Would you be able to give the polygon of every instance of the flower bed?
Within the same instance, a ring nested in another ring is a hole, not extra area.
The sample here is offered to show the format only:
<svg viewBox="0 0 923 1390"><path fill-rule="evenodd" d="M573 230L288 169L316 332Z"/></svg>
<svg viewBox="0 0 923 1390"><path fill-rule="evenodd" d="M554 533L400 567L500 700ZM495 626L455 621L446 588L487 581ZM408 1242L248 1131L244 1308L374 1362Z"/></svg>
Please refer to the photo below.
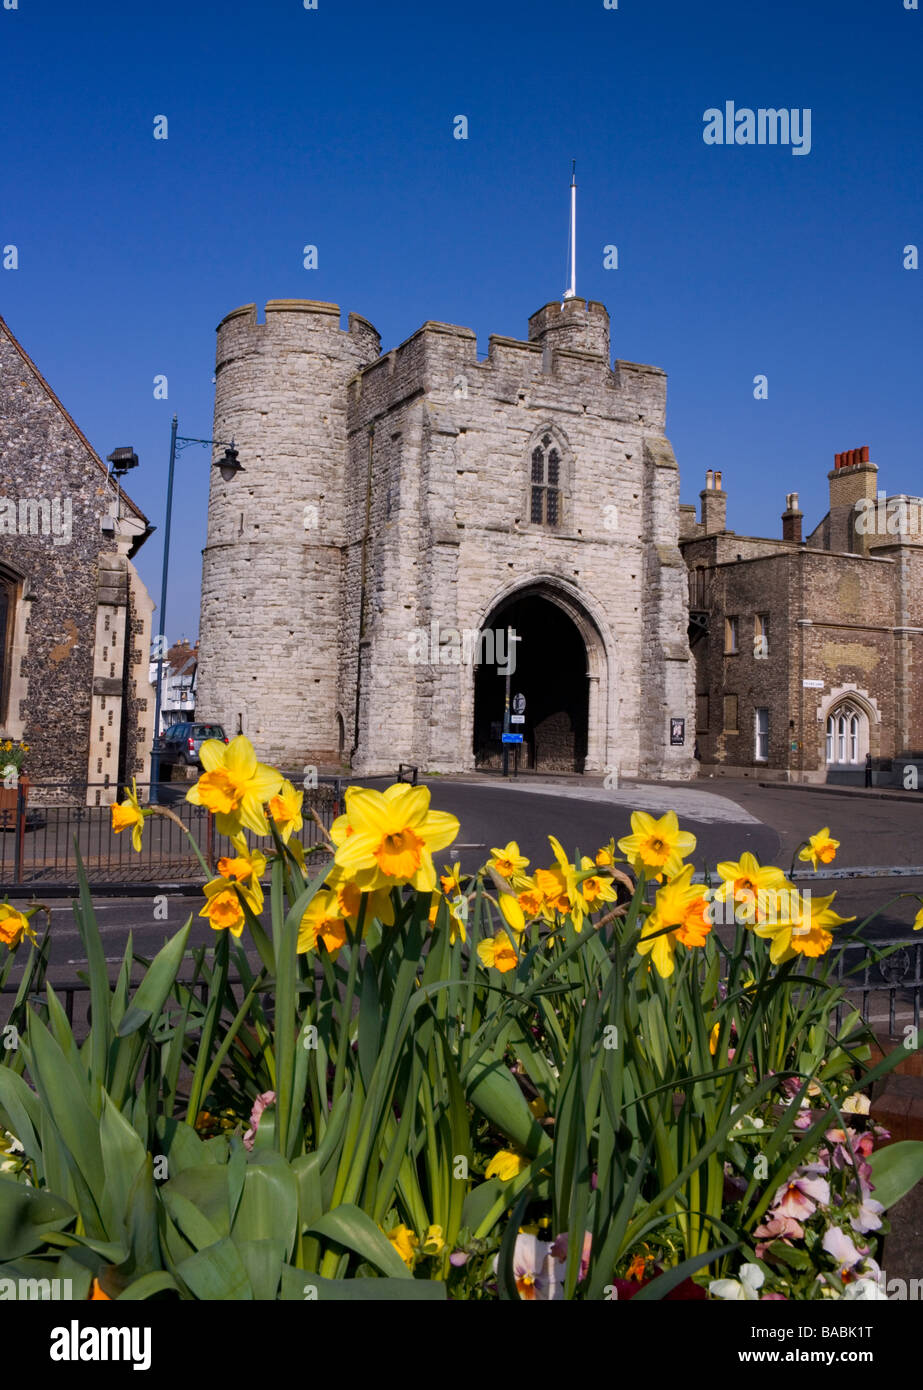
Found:
<svg viewBox="0 0 923 1390"><path fill-rule="evenodd" d="M235 848L206 879L201 914L215 931L215 947L188 949L190 921L165 945L131 993L131 946L111 986L86 882L75 909L89 968L93 1025L79 1050L52 989L39 1009L27 1004L42 981L50 940L13 908L0 909L0 937L11 955L33 937L0 1068L0 1277L70 1277L79 1297L142 1298L804 1299L880 1297L876 1254L889 1209L923 1174L923 1143L890 1144L869 1113L868 1090L907 1054L905 1049L869 1066L871 1036L835 975L839 952L862 928L748 853L722 863L704 884L692 881L695 838L667 816L632 815L632 833L586 856L550 838L551 863L534 869L513 840L473 873L443 860L460 827L421 787L351 788L330 833L333 864L313 874L302 841L302 797L241 738L202 746L203 773L187 798L207 808ZM147 818L172 811L141 806L133 791L111 814L140 848ZM837 845L824 830L801 850L804 861L830 862ZM261 964L251 967L244 932Z"/></svg>

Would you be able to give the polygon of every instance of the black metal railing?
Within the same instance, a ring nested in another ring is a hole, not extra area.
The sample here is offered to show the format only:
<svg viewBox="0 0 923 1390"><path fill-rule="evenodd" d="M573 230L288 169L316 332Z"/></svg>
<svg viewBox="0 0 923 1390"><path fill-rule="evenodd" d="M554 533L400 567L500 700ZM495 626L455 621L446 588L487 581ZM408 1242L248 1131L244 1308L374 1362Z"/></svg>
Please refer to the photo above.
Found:
<svg viewBox="0 0 923 1390"><path fill-rule="evenodd" d="M111 802L121 797L112 784L32 783L27 790L18 787L15 808L8 808L0 820L0 893L45 886L77 884L77 853L85 867L90 884L128 885L201 879L201 867L185 832L189 832L210 868L234 849L228 839L216 833L214 819L204 808L186 801L182 786L159 785L157 800L177 817L153 816L145 820L140 851L134 851L130 829L115 835L111 822ZM304 791L304 828L298 835L307 850L325 842L312 810L327 830L342 808L341 778L318 778L318 785ZM149 785L138 786L142 806L148 804ZM248 843L259 842L247 832Z"/></svg>
<svg viewBox="0 0 923 1390"><path fill-rule="evenodd" d="M837 977L850 996L859 996L850 1000L868 1021L874 1004L887 1002L889 1036L896 1036L899 1025L898 1012L910 1019L918 1037L920 1027L921 999L923 992L923 942L900 939L874 942L875 948L884 950L894 946L899 948L882 960L870 960L868 945L856 942L845 946L837 971ZM842 1008L837 1011L837 1022L841 1022ZM881 1020L872 1019L873 1024Z"/></svg>

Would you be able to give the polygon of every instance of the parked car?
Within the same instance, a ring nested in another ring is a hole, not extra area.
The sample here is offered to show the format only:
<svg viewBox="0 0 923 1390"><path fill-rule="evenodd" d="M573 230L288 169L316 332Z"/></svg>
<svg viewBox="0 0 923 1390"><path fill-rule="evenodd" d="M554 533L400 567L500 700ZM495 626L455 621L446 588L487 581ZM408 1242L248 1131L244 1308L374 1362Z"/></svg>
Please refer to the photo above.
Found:
<svg viewBox="0 0 923 1390"><path fill-rule="evenodd" d="M179 722L168 727L155 746L159 752L161 768L168 766L200 766L199 751L203 742L207 740L217 740L225 743L229 741L222 726L214 723L203 723Z"/></svg>

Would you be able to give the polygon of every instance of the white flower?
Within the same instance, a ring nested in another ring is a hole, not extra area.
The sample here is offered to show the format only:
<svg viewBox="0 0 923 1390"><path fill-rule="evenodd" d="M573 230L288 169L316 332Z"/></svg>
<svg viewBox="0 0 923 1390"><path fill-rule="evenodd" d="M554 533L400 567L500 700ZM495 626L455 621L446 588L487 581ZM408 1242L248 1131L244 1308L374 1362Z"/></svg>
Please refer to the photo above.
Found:
<svg viewBox="0 0 923 1390"><path fill-rule="evenodd" d="M887 1301L887 1296L877 1279L863 1277L846 1286L843 1299L853 1301Z"/></svg>
<svg viewBox="0 0 923 1390"><path fill-rule="evenodd" d="M869 1114L870 1110L870 1102L869 1097L860 1093L854 1093L846 1098L843 1102L840 1108L843 1113L865 1115Z"/></svg>
<svg viewBox="0 0 923 1390"><path fill-rule="evenodd" d="M710 1282L708 1291L711 1296L728 1301L757 1301L759 1297L759 1290L764 1281L764 1274L756 1264L742 1264L739 1272L740 1279L723 1279Z"/></svg>
<svg viewBox="0 0 923 1390"><path fill-rule="evenodd" d="M535 1235L519 1233L516 1238L513 1259L513 1273L516 1287L521 1299L525 1301L556 1301L564 1298L563 1284L558 1282L559 1267L551 1252L551 1242L540 1241ZM496 1274L499 1256L494 1256L493 1267Z"/></svg>

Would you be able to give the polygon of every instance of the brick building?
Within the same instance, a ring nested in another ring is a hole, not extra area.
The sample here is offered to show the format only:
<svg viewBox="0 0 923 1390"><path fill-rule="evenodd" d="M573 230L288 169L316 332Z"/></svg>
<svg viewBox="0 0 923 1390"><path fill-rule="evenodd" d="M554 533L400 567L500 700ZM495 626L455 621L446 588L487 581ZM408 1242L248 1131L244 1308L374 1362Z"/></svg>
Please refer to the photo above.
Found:
<svg viewBox="0 0 923 1390"><path fill-rule="evenodd" d="M829 511L805 539L797 493L787 496L780 538L742 536L726 530L727 497L720 474L707 474L699 521L692 505L681 506L681 547L688 570L691 644L696 664L696 734L703 773L796 781L863 783L867 755L871 755L874 782L904 784L905 765L923 760L923 500L887 494L878 488L878 471L865 448L837 455L829 479Z"/></svg>
<svg viewBox="0 0 923 1390"><path fill-rule="evenodd" d="M355 313L342 329L338 306L310 301L271 300L261 323L252 304L231 312L218 327L214 436L236 441L244 471L229 479L212 469L201 616L197 706L202 716L249 735L263 757L290 767L341 760L364 772L392 771L400 760L443 772L495 764L500 756L508 627L518 634L510 694L521 696L524 765L542 770L606 772L685 779L692 775L692 666L687 638L685 575L678 546L678 468L665 432L666 374L654 367L610 360L609 317L603 305L574 297L545 305L529 319L528 341L490 336L487 357L479 359L475 334L468 328L430 322L383 356L375 328Z"/></svg>
<svg viewBox="0 0 923 1390"><path fill-rule="evenodd" d="M154 701L147 677L153 604L130 560L151 530L141 510L115 485L104 464L6 325L0 318L0 734L30 745L25 768L33 784L30 801L84 800L93 805L112 800L118 786L134 777L147 778Z"/></svg>

